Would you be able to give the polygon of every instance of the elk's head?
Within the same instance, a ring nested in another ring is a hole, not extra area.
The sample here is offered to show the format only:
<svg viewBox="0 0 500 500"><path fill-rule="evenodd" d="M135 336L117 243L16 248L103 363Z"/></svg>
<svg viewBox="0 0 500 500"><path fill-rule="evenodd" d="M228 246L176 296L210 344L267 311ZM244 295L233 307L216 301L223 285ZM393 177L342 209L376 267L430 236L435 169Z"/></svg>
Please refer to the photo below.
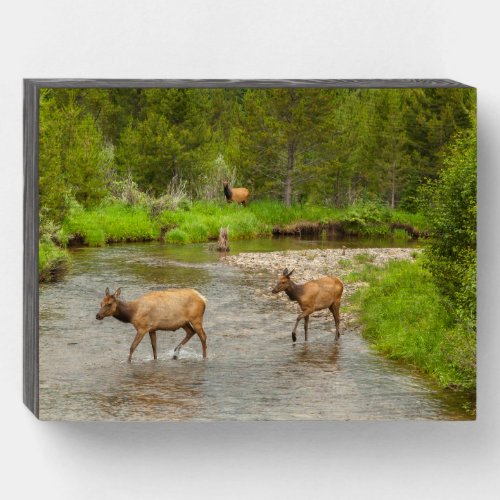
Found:
<svg viewBox="0 0 500 500"><path fill-rule="evenodd" d="M96 315L96 320L103 320L105 317L112 316L115 314L117 307L117 300L121 292L121 288L119 288L113 293L115 294L110 294L109 289L110 288L106 288L105 296L101 302L99 311Z"/></svg>
<svg viewBox="0 0 500 500"><path fill-rule="evenodd" d="M294 270L289 271L285 267L282 274L278 276L278 281L274 288L272 289L272 293L278 293L284 291L285 291L289 288L291 284L291 280L290 277L292 274Z"/></svg>

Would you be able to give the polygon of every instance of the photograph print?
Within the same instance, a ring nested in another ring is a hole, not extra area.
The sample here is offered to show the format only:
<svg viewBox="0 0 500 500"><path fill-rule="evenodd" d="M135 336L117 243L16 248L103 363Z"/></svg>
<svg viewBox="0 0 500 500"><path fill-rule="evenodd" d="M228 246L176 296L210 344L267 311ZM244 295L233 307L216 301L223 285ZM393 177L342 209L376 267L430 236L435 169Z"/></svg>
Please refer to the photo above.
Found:
<svg viewBox="0 0 500 500"><path fill-rule="evenodd" d="M474 420L476 411L476 89L448 80L376 83L335 82L254 84L250 81L218 86L192 81L186 84L50 86L37 89L37 117L38 265L33 271L38 283L37 412L41 420L102 421L339 420Z"/></svg>

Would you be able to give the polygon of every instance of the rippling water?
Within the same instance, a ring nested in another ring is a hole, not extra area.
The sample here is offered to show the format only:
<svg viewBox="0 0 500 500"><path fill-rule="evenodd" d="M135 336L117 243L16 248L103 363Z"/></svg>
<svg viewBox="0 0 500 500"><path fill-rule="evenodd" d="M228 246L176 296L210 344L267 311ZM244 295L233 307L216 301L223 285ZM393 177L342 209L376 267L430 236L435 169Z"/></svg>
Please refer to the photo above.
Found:
<svg viewBox="0 0 500 500"><path fill-rule="evenodd" d="M359 334L345 330L339 342L334 342L333 321L329 318L311 316L308 344L303 341L302 323L296 346L290 342L295 313L269 294L258 294L255 289L272 287L274 275L249 273L225 264L207 244L176 247L154 243L121 245L73 250L73 268L63 282L40 286L40 418L45 419L86 420L213 420L322 419L352 420L369 419L471 419L463 409L465 402L460 395L439 390L407 369L372 352ZM167 287L194 287L209 299L204 323L208 339L208 359L203 361L198 337L193 337L176 361L172 360L173 349L184 336L184 331L158 333L158 360L154 362L148 335L139 346L130 365L126 362L129 348L135 334L133 327L110 318L98 322L95 318L104 289L108 286L113 289L121 285L123 300L130 300L149 290ZM233 252L311 248L336 245L330 242L288 240L239 241L233 244Z"/></svg>

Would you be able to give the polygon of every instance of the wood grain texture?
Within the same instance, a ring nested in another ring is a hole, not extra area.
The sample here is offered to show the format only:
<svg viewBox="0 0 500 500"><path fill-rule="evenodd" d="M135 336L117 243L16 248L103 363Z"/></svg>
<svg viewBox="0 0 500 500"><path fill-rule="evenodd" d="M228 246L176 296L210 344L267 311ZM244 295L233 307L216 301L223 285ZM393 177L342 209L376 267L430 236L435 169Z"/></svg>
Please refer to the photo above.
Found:
<svg viewBox="0 0 500 500"><path fill-rule="evenodd" d="M30 79L26 81L40 88L87 88L91 87L102 88L274 88L285 87L308 88L465 88L469 86L449 79L303 79L288 79L278 80L258 79L250 80L228 79L168 79L164 80L156 79Z"/></svg>
<svg viewBox="0 0 500 500"><path fill-rule="evenodd" d="M38 130L39 92L37 87L33 82L25 81L24 86L24 229L23 309L24 317L23 340L23 399L26 406L38 417L39 411L39 355L38 332L38 193Z"/></svg>
<svg viewBox="0 0 500 500"><path fill-rule="evenodd" d="M277 80L201 79L197 80L175 79L162 80L158 79L24 79L24 272L23 311L24 315L23 340L23 399L27 407L38 417L39 411L39 341L38 250L38 140L39 92L40 88L283 88L287 87L302 88L363 88L367 89L388 88L466 88L470 86L448 79L309 79L305 80L289 79Z"/></svg>

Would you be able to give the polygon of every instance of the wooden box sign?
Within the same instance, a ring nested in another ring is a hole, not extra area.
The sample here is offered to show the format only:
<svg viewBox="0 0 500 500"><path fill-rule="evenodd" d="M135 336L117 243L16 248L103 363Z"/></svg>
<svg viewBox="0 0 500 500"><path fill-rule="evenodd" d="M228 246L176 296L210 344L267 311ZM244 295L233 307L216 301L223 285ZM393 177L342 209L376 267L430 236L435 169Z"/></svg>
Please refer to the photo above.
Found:
<svg viewBox="0 0 500 500"><path fill-rule="evenodd" d="M129 421L475 419L476 412L476 89L450 80L25 80L24 402L42 420Z"/></svg>

